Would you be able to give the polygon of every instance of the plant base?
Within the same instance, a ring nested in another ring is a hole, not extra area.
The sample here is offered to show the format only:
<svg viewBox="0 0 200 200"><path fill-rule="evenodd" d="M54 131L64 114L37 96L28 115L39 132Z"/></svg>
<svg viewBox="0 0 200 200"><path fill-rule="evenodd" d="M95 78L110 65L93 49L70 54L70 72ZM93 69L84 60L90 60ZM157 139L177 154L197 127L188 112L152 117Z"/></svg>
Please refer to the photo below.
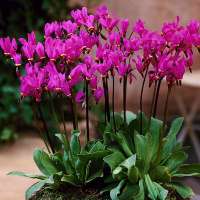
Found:
<svg viewBox="0 0 200 200"><path fill-rule="evenodd" d="M68 187L70 188L65 189L65 191L52 190L47 188L44 188L36 193L30 200L110 200L110 199L109 195L105 196L100 195L98 191L94 189L90 189L88 188L84 190L80 188L72 187ZM173 192L169 192L169 194L166 200L183 200L182 198ZM185 199L188 200L190 199Z"/></svg>
<svg viewBox="0 0 200 200"><path fill-rule="evenodd" d="M30 200L110 200L109 196L103 196L99 194L100 193L96 191L98 190L90 189L89 188L84 190L80 188L74 187L70 187L66 189L64 190L66 191L61 191L53 190L46 188L44 188L36 193Z"/></svg>

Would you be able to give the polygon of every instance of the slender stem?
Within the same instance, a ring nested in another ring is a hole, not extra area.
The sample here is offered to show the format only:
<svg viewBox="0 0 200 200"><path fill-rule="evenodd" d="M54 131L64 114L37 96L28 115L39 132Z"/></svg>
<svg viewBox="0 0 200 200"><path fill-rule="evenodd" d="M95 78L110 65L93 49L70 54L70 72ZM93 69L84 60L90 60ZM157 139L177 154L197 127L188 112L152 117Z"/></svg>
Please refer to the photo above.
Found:
<svg viewBox="0 0 200 200"><path fill-rule="evenodd" d="M39 134L43 141L47 149L48 153L50 153L51 152L49 148L48 143L47 143L45 138L44 135L43 133L42 135L42 132L39 126L35 126L38 128ZM34 106L32 106L33 114L35 122L37 122L37 113Z"/></svg>
<svg viewBox="0 0 200 200"><path fill-rule="evenodd" d="M157 107L159 95L161 83L162 81L162 80L161 78L158 82L157 88L156 91L155 102L153 112L153 117L156 117L157 111Z"/></svg>
<svg viewBox="0 0 200 200"><path fill-rule="evenodd" d="M153 109L155 101L155 98L157 86L157 81L155 81L154 89L153 93L152 98L150 109L149 120L148 124L148 128L150 128L152 113L153 115Z"/></svg>
<svg viewBox="0 0 200 200"><path fill-rule="evenodd" d="M61 108L60 113L61 113L61 117L64 130L64 134L62 134L62 137L64 137L65 135L66 139L68 148L71 154L71 152L69 140L67 133L67 130L65 120L64 109ZM62 99L64 99L63 97Z"/></svg>
<svg viewBox="0 0 200 200"><path fill-rule="evenodd" d="M105 120L105 124L106 124L108 119L107 114L108 107L107 106L107 94L106 90L107 90L106 86L105 77L102 77L103 86L104 92L104 106Z"/></svg>
<svg viewBox="0 0 200 200"><path fill-rule="evenodd" d="M89 132L89 91L88 84L88 80L85 80L85 84L86 98L86 141L88 142L90 137Z"/></svg>
<svg viewBox="0 0 200 200"><path fill-rule="evenodd" d="M40 117L42 121L44 130L45 130L48 142L49 142L49 146L50 146L52 152L55 153L54 146L51 139L47 124L46 123L45 118L44 118L40 103L38 105L38 109Z"/></svg>
<svg viewBox="0 0 200 200"><path fill-rule="evenodd" d="M123 81L123 107L124 121L126 125L126 120L127 122L126 117L126 106L127 92L127 75L125 75Z"/></svg>
<svg viewBox="0 0 200 200"><path fill-rule="evenodd" d="M162 130L160 131L159 140L159 144L157 156L156 163L159 162L161 155L161 151L163 143L163 139L165 128L167 116L167 112L168 108L169 99L171 91L171 88L173 87L169 86L168 85L168 90L166 99L165 103L164 112L164 118Z"/></svg>
<svg viewBox="0 0 200 200"><path fill-rule="evenodd" d="M115 102L114 100L115 88L115 78L113 74L112 79L112 108L113 120L114 130L116 134L116 128L115 113L115 104L114 106Z"/></svg>
<svg viewBox="0 0 200 200"><path fill-rule="evenodd" d="M74 107L72 97L70 99L70 103L71 107L70 105L72 114L73 122L73 129L76 130L75 116L74 113Z"/></svg>
<svg viewBox="0 0 200 200"><path fill-rule="evenodd" d="M165 127L167 119L167 114L168 108L169 98L171 93L171 89L172 89L171 85L169 85L168 88L167 96L164 109L164 114L163 127L163 131L161 132L164 132Z"/></svg>
<svg viewBox="0 0 200 200"><path fill-rule="evenodd" d="M56 125L59 131L60 131L59 122L56 112L54 104L52 95L50 94L52 93L47 93L49 94L50 104L50 105L54 119L56 123Z"/></svg>
<svg viewBox="0 0 200 200"><path fill-rule="evenodd" d="M144 88L147 76L148 71L148 67L145 72L144 78L143 79L141 91L140 98L140 134L142 134L142 119L143 105L143 98Z"/></svg>
<svg viewBox="0 0 200 200"><path fill-rule="evenodd" d="M73 129L76 130L78 129L78 124L77 111L75 99L73 89L71 92L71 96L70 100L72 112L73 118Z"/></svg>
<svg viewBox="0 0 200 200"><path fill-rule="evenodd" d="M110 110L109 97L109 92L108 83L108 79L107 76L105 80L106 84L106 93L107 99L106 97L107 101L107 112L108 122L110 122Z"/></svg>

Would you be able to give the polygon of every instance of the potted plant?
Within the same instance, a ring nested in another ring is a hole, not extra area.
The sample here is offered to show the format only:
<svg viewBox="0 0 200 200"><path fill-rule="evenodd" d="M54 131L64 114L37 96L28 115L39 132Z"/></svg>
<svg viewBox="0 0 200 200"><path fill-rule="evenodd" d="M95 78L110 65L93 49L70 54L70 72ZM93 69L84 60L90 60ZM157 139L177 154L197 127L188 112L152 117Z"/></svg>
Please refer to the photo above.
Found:
<svg viewBox="0 0 200 200"><path fill-rule="evenodd" d="M178 118L173 121L171 126L167 127L167 110L170 95L173 87L181 85L181 80L187 68L191 69L193 57L193 50L200 45L200 22L192 21L186 26L180 25L178 16L174 22L164 23L161 31L152 31L146 28L143 22L139 19L132 28L127 19L119 19L111 17L106 6L100 6L94 14L89 14L85 7L80 10L75 10L71 12L72 19L60 22L46 23L44 29L44 41L37 42L34 32L28 34L28 39L21 38L17 41L8 37L0 39L0 45L5 55L9 57L14 61L20 82L20 88L21 98L31 97L43 123L45 132L43 136L47 151L36 149L33 156L35 162L42 174L36 175L16 171L8 174L23 176L37 179L39 181L26 190L26 200L59 199L82 199L141 200L150 199L154 200L177 199L190 199L193 194L192 190L180 182L181 177L200 176L200 164L185 164L187 157L186 149L176 138L182 126L183 118ZM58 117L54 111L52 117L56 120L63 123L64 131L55 134L54 138L50 137L48 125L45 119L41 104L44 100L50 102L52 98L57 98L61 101L69 100L73 113L73 129L70 135L66 130L65 119L61 109ZM99 122L102 131L100 139L91 139L90 134L90 110L93 103L98 103L103 96L104 102L104 120ZM127 92L127 85L133 88L137 73L143 78L141 89L139 112L135 114L127 110L126 106ZM157 111L160 86L164 79L168 87L164 109L163 121L157 119ZM151 109L147 116L143 112L143 97L144 87L147 80L149 80L149 86L154 88ZM81 143L78 124L77 111L80 107L81 103L85 111L86 124L85 141ZM123 97L122 113L115 112L115 92ZM122 93L115 88L116 81L122 82ZM24 73L21 65L26 65ZM132 33L128 33L129 27Z"/></svg>

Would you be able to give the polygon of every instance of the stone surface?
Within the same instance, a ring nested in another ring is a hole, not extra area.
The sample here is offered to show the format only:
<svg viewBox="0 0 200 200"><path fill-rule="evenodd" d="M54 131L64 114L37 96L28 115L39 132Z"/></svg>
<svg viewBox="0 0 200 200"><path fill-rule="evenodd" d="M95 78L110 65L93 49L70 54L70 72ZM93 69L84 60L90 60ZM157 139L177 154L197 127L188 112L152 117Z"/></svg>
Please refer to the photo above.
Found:
<svg viewBox="0 0 200 200"><path fill-rule="evenodd" d="M29 133L27 133L27 134L20 137L16 142L12 144L6 145L0 147L0 199L3 200L21 200L25 199L24 195L27 188L35 182L34 180L22 177L8 176L7 173L13 171L21 171L25 172L36 173L38 174L38 170L36 167L32 158L33 151L36 147L43 148L44 146L40 138L37 137Z"/></svg>

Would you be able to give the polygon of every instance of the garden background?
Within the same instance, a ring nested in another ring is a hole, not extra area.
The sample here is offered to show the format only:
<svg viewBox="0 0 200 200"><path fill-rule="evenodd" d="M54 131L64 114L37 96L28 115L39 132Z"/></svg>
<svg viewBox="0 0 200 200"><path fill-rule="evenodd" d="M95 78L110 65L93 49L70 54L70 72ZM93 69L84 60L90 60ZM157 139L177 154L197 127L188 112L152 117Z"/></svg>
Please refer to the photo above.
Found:
<svg viewBox="0 0 200 200"><path fill-rule="evenodd" d="M22 37L26 33L35 30L38 38L41 38L42 28L45 22L56 20L60 20L67 19L68 15L72 9L80 7L82 5L87 6L92 11L98 4L103 3L107 5L116 16L127 18L133 21L139 18L143 19L150 28L154 29L158 29L164 21L174 20L177 15L179 15L184 24L191 19L200 19L199 11L200 9L200 2L196 0L142 0L138 1L134 0L106 0L102 1L98 0L79 1L61 0L36 0L32 1L20 0L8 0L1 2L0 13L0 36ZM0 195L2 200L20 200L24 199L24 191L32 182L26 179L15 177L9 177L5 174L13 170L33 172L37 171L32 159L32 153L34 148L39 147L44 147L38 132L38 123L35 123L30 101L28 99L21 102L19 98L18 88L18 84L13 66L5 59L1 57L0 60ZM188 113L192 113L191 108L200 94L198 79L200 79L200 73L198 78L189 80L191 84L187 84L175 92L171 99L169 114L171 119L178 115L184 114L188 118ZM190 157L189 161L196 161L199 159L200 147L198 142L200 129L200 117L199 112L200 105L197 104L192 116L193 120L188 119L190 123L186 124L186 129L179 137L186 140L186 144L192 146L190 149ZM128 110L137 111L139 102L137 102L139 94L141 82L137 81L134 87L129 87L128 96ZM187 179L186 181L194 188L195 192L200 193L200 181L196 179ZM145 89L144 106L148 112L150 103L148 92L149 89L147 85ZM117 108L120 108L122 103L122 96L118 93L115 103ZM200 70L200 64L199 57L196 55L194 70ZM163 113L162 94L161 96L158 113ZM102 112L97 108L94 112L100 116ZM163 83L161 94L166 90L166 85ZM190 130L189 125L193 125L196 130ZM195 133L195 138L188 135ZM70 116L69 118L69 128L70 126ZM120 85L115 88L122 87ZM180 106L181 102L184 105Z"/></svg>

